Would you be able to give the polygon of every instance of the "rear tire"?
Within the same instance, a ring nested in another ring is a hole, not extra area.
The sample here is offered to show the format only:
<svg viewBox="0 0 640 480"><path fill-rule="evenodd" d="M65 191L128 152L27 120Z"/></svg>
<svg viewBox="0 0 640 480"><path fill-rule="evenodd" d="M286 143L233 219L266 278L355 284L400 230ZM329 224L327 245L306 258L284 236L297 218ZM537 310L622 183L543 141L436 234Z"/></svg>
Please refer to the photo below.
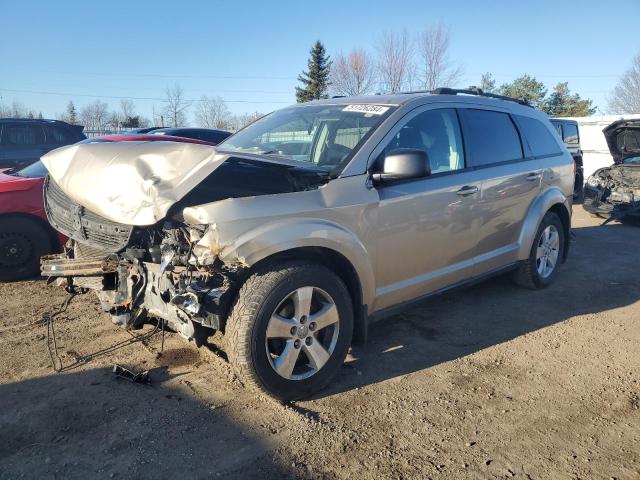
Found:
<svg viewBox="0 0 640 480"><path fill-rule="evenodd" d="M574 184L574 193L573 198L574 204L581 204L584 199L584 188L583 179L582 175L578 173L575 177Z"/></svg>
<svg viewBox="0 0 640 480"><path fill-rule="evenodd" d="M52 252L51 242L48 231L36 222L26 217L13 217L0 220L0 281L14 281L39 275L40 269L40 257Z"/></svg>
<svg viewBox="0 0 640 480"><path fill-rule="evenodd" d="M241 288L235 301L226 326L225 344L229 360L235 373L243 384L281 401L295 400L309 397L323 388L334 378L344 361L350 345L353 331L353 307L349 293L344 283L336 274L322 266L313 263L292 261L292 262L266 264L250 276Z"/></svg>
<svg viewBox="0 0 640 480"><path fill-rule="evenodd" d="M531 248L529 258L520 264L514 273L513 279L516 284L529 289L539 289L544 288L553 283L557 275L558 268L564 256L565 240L565 233L563 224L558 215L553 212L547 212L540 223Z"/></svg>

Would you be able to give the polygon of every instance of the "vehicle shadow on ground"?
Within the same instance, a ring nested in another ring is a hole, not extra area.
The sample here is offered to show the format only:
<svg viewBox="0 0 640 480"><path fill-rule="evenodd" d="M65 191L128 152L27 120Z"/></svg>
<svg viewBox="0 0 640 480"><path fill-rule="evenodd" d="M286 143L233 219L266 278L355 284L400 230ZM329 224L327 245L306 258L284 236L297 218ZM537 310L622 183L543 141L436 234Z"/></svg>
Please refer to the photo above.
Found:
<svg viewBox="0 0 640 480"><path fill-rule="evenodd" d="M317 398L372 384L425 369L475 352L566 320L577 315L601 312L632 304L640 298L640 283L638 279L640 260L636 247L640 241L640 228L619 224L611 224L604 227L594 226L575 229L569 260L562 267L555 283L545 290L531 291L515 286L507 275L494 278L470 288L443 294L426 301L398 315L370 325L368 344L363 347L354 347L352 353L354 360L346 364L337 380Z"/></svg>
<svg viewBox="0 0 640 480"><path fill-rule="evenodd" d="M272 447L254 436L226 414L224 405L212 406L199 402L183 390L164 385L172 378L162 368L151 371L152 386L117 379L108 367L86 371L42 377L0 386L0 478L198 478L235 477L253 479L292 477L287 467L274 464Z"/></svg>

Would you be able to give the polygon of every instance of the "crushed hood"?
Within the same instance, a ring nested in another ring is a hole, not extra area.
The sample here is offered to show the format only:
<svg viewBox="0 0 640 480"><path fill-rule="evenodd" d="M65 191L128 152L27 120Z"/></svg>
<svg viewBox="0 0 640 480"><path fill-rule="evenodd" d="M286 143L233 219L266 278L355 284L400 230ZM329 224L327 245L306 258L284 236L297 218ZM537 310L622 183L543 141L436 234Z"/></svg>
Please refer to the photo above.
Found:
<svg viewBox="0 0 640 480"><path fill-rule="evenodd" d="M50 176L71 199L90 210L112 221L132 225L152 225L165 217L170 207L182 198L228 158L228 154L220 153L212 147L196 144L158 141L154 142L118 142L77 144L57 149L43 156L42 160Z"/></svg>
<svg viewBox="0 0 640 480"><path fill-rule="evenodd" d="M619 120L611 124L602 130L605 137L611 154L615 163L621 163L625 158L633 156L640 156L640 120Z"/></svg>
<svg viewBox="0 0 640 480"><path fill-rule="evenodd" d="M157 223L169 214L171 208L179 202L185 206L214 202L228 198L275 194L316 188L327 179L327 172L281 157L273 157L190 143L166 142L133 142L132 141L77 144L55 150L42 157L42 161L49 172L50 177L69 198L92 212L114 222L130 225L145 226Z"/></svg>

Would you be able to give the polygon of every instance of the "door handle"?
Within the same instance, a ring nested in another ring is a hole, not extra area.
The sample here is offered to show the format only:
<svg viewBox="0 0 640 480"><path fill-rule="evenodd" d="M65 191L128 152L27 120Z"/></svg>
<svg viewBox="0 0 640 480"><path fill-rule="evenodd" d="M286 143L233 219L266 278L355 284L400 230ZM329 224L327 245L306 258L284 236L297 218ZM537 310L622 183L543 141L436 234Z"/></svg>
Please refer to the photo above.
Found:
<svg viewBox="0 0 640 480"><path fill-rule="evenodd" d="M539 180L542 176L542 173L540 172L531 172L526 176L526 180L529 181L535 181Z"/></svg>
<svg viewBox="0 0 640 480"><path fill-rule="evenodd" d="M462 196L467 196L471 195L476 194L479 190L477 186L463 186L463 187L459 189L456 193L457 195Z"/></svg>

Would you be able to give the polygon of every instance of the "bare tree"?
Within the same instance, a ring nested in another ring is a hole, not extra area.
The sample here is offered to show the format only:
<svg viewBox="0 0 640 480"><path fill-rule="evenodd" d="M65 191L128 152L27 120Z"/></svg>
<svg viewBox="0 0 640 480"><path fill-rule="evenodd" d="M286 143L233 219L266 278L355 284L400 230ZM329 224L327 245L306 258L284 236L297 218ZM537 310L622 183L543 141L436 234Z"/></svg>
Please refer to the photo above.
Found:
<svg viewBox="0 0 640 480"><path fill-rule="evenodd" d="M608 100L608 108L611 113L621 114L628 113L640 113L640 52L633 59L631 68L625 72L614 89Z"/></svg>
<svg viewBox="0 0 640 480"><path fill-rule="evenodd" d="M198 125L207 128L227 129L230 128L231 120L231 114L224 100L220 96L211 98L203 95L196 106L195 118Z"/></svg>
<svg viewBox="0 0 640 480"><path fill-rule="evenodd" d="M164 111L167 120L171 125L173 127L180 127L186 125L186 112L191 103L187 101L184 96L184 92L182 88L178 83L173 86L166 89L166 97Z"/></svg>
<svg viewBox="0 0 640 480"><path fill-rule="evenodd" d="M14 118L25 118L27 115L27 110L23 103L18 101L14 100L10 108L10 116Z"/></svg>
<svg viewBox="0 0 640 480"><path fill-rule="evenodd" d="M254 112L252 113L245 113L237 115L233 115L231 119L230 130L235 131L239 130L259 119L265 115L259 112Z"/></svg>
<svg viewBox="0 0 640 480"><path fill-rule="evenodd" d="M155 102L152 106L152 117L151 122L153 127L154 126L165 127L165 120L162 109L159 111L156 107Z"/></svg>
<svg viewBox="0 0 640 480"><path fill-rule="evenodd" d="M123 122L123 118L121 117L120 113L116 112L112 112L107 114L106 124L110 129L115 130L119 130Z"/></svg>
<svg viewBox="0 0 640 480"><path fill-rule="evenodd" d="M109 119L108 104L97 99L96 101L84 107L80 112L80 122L89 129L104 130Z"/></svg>
<svg viewBox="0 0 640 480"><path fill-rule="evenodd" d="M383 32L379 38L376 46L377 54L377 67L380 83L383 90L390 93L394 93L402 91L411 81L412 72L414 72L412 58L412 47L408 32L404 29L401 33L387 32Z"/></svg>
<svg viewBox="0 0 640 480"><path fill-rule="evenodd" d="M122 118L124 119L133 118L135 115L135 107L133 101L129 99L121 99L120 102Z"/></svg>
<svg viewBox="0 0 640 480"><path fill-rule="evenodd" d="M462 76L463 71L461 67L453 64L449 57L450 41L450 33L448 28L440 24L429 26L421 32L418 38L418 49L420 60L420 68L421 78L423 85L426 90L432 90L439 87L449 87L454 85L459 81Z"/></svg>
<svg viewBox="0 0 640 480"><path fill-rule="evenodd" d="M334 59L331 71L331 87L334 92L339 95L358 95L370 93L373 88L376 79L375 64L371 56L363 49L356 48L350 51L346 57L341 53Z"/></svg>

